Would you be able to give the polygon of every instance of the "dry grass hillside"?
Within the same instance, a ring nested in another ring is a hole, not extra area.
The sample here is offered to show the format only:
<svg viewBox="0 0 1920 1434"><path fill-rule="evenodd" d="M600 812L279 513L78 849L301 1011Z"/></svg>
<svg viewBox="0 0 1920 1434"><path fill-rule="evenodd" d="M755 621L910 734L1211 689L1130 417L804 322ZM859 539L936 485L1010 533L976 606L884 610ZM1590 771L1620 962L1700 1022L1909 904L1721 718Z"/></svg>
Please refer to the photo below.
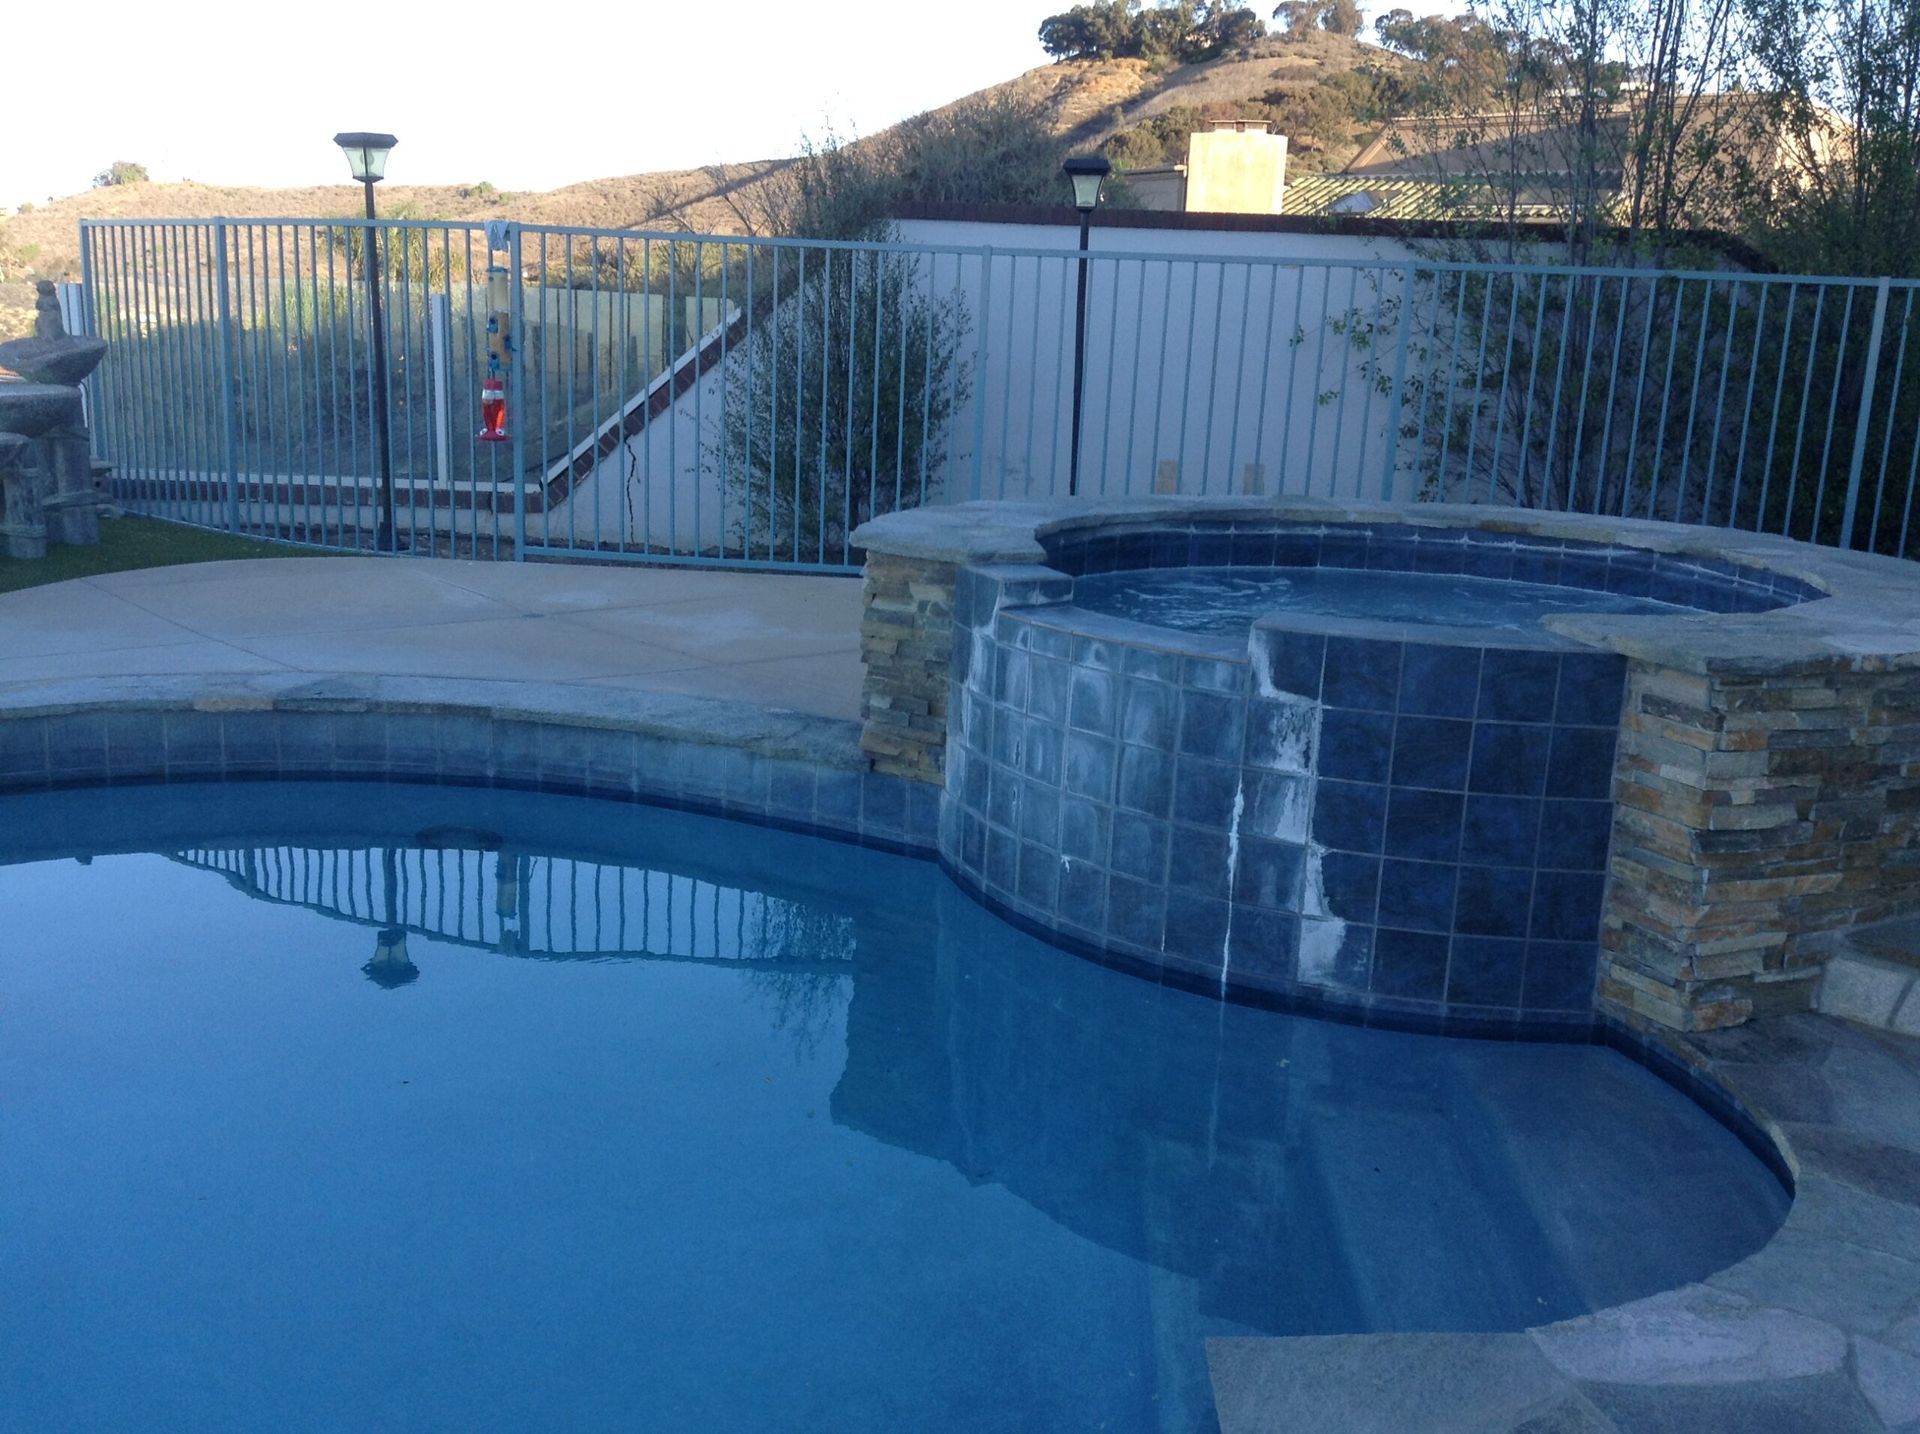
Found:
<svg viewBox="0 0 1920 1434"><path fill-rule="evenodd" d="M1075 61L1042 66L948 106L1002 97L1043 108L1061 137L1061 153L1098 144L1117 132L1172 112L1224 113L1283 91L1309 89L1320 80L1382 59L1381 51L1317 30L1297 38L1273 38L1212 62L1160 69L1140 60ZM522 222L736 234L752 227L760 187L777 183L789 160L774 159L601 179L543 192L502 194L489 185L383 186L379 197L384 215L467 220L507 218ZM136 183L98 188L0 219L0 338L23 332L31 321L33 279L78 277L78 221L88 218L186 217L348 217L360 211L361 191L353 185L282 189L180 183Z"/></svg>

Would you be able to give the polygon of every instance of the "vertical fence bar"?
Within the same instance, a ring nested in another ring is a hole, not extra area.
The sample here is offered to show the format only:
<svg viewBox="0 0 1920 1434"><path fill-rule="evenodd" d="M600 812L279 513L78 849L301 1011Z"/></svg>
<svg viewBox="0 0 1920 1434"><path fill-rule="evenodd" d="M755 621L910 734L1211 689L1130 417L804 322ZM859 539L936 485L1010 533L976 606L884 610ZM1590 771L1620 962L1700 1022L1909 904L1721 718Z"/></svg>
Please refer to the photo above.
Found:
<svg viewBox="0 0 1920 1434"><path fill-rule="evenodd" d="M1853 545L1861 477L1868 440L1891 280L1882 277L1877 285L1856 427L1850 462L1839 546L1850 549Z"/></svg>
<svg viewBox="0 0 1920 1434"><path fill-rule="evenodd" d="M1405 386L1408 348L1414 298L1414 280L1412 267L1401 270L1403 276L1401 309L1396 344L1396 351L1387 418L1387 435L1380 494L1383 501L1393 497L1401 426L1399 417Z"/></svg>
<svg viewBox="0 0 1920 1434"><path fill-rule="evenodd" d="M525 323L525 290L520 226L515 223L508 230L510 327L513 347L509 372L511 473L513 491L514 561L525 561L526 535L525 430L527 417L525 372L531 348Z"/></svg>
<svg viewBox="0 0 1920 1434"><path fill-rule="evenodd" d="M237 416L233 388L231 295L227 245L227 227L224 221L216 221L214 227L220 351L219 378L223 427L223 457L227 483L226 506L226 525L229 532L238 532L240 524Z"/></svg>

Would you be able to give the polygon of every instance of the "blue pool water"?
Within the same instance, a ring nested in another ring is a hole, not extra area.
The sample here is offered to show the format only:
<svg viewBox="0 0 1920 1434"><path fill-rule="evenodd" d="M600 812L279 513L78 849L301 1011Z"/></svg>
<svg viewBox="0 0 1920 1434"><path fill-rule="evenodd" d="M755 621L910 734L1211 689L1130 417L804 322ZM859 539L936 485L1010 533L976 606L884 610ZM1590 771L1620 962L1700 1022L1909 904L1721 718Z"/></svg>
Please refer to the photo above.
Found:
<svg viewBox="0 0 1920 1434"><path fill-rule="evenodd" d="M476 789L290 784L58 793L0 800L0 1423L23 1429L1189 1430L1212 1426L1203 1341L1210 1335L1520 1329L1703 1276L1757 1248L1784 1215L1784 1192L1729 1132L1622 1056L1592 1047L1493 1044L1373 1031L1225 1005L1094 966L1013 931L974 905L929 864L684 814ZM1713 1220L1639 1223L1618 1216L1636 1209L1713 1209Z"/></svg>
<svg viewBox="0 0 1920 1434"><path fill-rule="evenodd" d="M1688 613L1687 609L1645 598L1579 588L1453 575L1348 569L1215 567L1149 569L1079 577L1074 584L1074 604L1088 610L1178 630L1229 636L1244 632L1258 616L1280 611L1413 623L1471 626L1512 633L1537 628L1542 617L1560 613Z"/></svg>

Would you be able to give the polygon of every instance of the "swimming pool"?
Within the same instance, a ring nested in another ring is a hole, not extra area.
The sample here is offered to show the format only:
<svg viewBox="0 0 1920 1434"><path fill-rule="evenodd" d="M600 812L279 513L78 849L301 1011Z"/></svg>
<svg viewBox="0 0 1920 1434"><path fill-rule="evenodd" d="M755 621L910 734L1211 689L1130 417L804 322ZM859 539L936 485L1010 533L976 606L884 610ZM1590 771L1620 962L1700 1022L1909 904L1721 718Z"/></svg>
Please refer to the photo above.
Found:
<svg viewBox="0 0 1920 1434"><path fill-rule="evenodd" d="M1214 1334L1520 1329L1685 1282L1758 1248L1785 1213L1784 1190L1725 1128L1640 1067L1598 1046L1495 1044L1363 1029L1216 1002L1078 961L1000 923L927 862L682 812L511 791L346 783L80 789L0 798L0 1269L0 1384L19 1427L373 1428L1207 1428L1206 1338ZM1644 1227L1621 1210L1713 1209L1715 1218Z"/></svg>

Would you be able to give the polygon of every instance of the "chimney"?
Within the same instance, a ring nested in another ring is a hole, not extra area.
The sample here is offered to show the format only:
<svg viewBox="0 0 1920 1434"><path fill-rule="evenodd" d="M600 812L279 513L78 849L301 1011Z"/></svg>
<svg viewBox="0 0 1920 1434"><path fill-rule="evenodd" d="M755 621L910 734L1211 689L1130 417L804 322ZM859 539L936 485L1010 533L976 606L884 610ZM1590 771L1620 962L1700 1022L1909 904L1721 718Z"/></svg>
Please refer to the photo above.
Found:
<svg viewBox="0 0 1920 1434"><path fill-rule="evenodd" d="M1214 121L1209 130L1190 133L1186 170L1186 209L1190 212L1278 214L1282 209L1288 139L1263 120Z"/></svg>

